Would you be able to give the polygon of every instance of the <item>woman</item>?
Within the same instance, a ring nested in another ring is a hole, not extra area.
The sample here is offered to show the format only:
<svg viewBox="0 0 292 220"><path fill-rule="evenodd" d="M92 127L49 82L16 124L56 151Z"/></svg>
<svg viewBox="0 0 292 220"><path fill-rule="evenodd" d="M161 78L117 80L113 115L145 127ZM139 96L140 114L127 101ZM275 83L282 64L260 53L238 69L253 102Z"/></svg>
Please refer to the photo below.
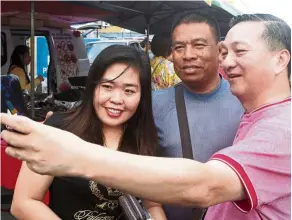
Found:
<svg viewBox="0 0 292 220"><path fill-rule="evenodd" d="M45 123L73 133L87 141L113 149L136 154L147 155L153 155L154 149L157 145L157 134L152 114L150 69L149 60L146 54L132 47L116 45L107 48L100 53L93 63L90 69L84 96L82 104L70 113L55 114ZM119 191L85 179L64 177L41 176L30 171L24 162L17 181L12 207L12 214L21 219L79 219L123 219L123 215L117 200L124 193ZM154 219L167 219L160 205L152 202L145 201L145 206ZM50 191L50 199L49 208L41 202L48 188Z"/></svg>
<svg viewBox="0 0 292 220"><path fill-rule="evenodd" d="M172 86L173 86L181 81L174 71L173 63L167 59L172 59L170 47L170 41L168 37L161 35L155 35L152 40L151 44L151 48L154 55L155 56L151 59L152 75L152 89L155 90L166 89Z"/></svg>
<svg viewBox="0 0 292 220"><path fill-rule="evenodd" d="M29 47L28 47L24 45L18 45L14 50L11 56L11 63L8 72L8 74L13 74L17 76L18 76L22 90L26 90L30 91L31 89L31 85L29 77L25 67L30 64L31 60L29 53ZM41 76L39 76L35 79L34 84L35 88L45 79Z"/></svg>

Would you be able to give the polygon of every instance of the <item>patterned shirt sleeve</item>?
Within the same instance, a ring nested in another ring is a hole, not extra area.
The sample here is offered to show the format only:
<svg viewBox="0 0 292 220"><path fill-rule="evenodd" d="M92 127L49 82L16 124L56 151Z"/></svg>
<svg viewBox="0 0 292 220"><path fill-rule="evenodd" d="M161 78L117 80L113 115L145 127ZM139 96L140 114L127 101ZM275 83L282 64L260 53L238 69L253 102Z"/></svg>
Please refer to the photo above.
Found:
<svg viewBox="0 0 292 220"><path fill-rule="evenodd" d="M173 86L179 82L180 82L180 80L177 76L174 70L173 63L162 57L156 57L151 61L152 73L152 89L154 90L165 89L170 87Z"/></svg>
<svg viewBox="0 0 292 220"><path fill-rule="evenodd" d="M174 86L175 85L181 81L180 79L175 72L174 68L173 63L167 60L166 63L167 69L169 70L168 75L166 79L168 87Z"/></svg>

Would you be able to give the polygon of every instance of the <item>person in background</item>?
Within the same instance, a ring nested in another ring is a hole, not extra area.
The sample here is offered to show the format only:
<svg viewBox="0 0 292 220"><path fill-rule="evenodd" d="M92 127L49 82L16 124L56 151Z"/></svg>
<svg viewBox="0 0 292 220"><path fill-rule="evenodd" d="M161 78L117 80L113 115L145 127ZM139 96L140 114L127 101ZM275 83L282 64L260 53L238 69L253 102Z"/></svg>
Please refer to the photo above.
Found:
<svg viewBox="0 0 292 220"><path fill-rule="evenodd" d="M30 64L31 60L31 58L29 54L29 47L28 47L24 45L19 45L17 46L16 46L11 56L11 61L10 66L8 72L8 74L12 74L16 75L19 79L21 87L22 90L26 90L30 91L31 89L31 81L26 70L26 66ZM36 77L34 83L35 88L45 79L41 76Z"/></svg>
<svg viewBox="0 0 292 220"><path fill-rule="evenodd" d="M99 144L114 150L143 155L152 155L157 145L157 133L152 114L150 68L149 60L146 54L133 47L120 45L115 45L107 48L100 53L93 63L89 72L84 98L82 104L71 112L65 113L55 113L44 123L68 131L91 143ZM123 219L123 213L117 199L125 193L94 181L79 178L44 176L34 173L23 163L17 182L11 209L13 215L19 219L46 219L51 220L60 218L64 220L93 218L111 219L115 220ZM158 220L166 220L162 207L158 204L145 200L144 204L152 217ZM50 197L49 208L42 201L43 197L50 188Z"/></svg>
<svg viewBox="0 0 292 220"><path fill-rule="evenodd" d="M168 58L171 54L170 47L170 38L162 35L158 35L156 34L153 38L151 44L151 49L154 56L151 60L152 76L152 90L166 89L170 87L175 85L181 81L174 71L173 63L172 62L168 60Z"/></svg>

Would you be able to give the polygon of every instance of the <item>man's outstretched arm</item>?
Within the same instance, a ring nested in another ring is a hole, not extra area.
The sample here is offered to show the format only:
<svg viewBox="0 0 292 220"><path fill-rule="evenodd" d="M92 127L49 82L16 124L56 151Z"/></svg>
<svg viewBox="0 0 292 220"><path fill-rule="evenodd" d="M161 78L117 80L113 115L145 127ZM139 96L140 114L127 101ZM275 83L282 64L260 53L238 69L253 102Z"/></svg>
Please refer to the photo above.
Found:
<svg viewBox="0 0 292 220"><path fill-rule="evenodd" d="M222 162L218 161L211 161L205 164L192 160L177 158L161 158L135 155L111 150L107 148L99 147L93 144L85 143L86 147L80 156L70 174L76 176L81 176L127 192L147 199L162 203L168 203L199 207L208 207L222 202L229 201L241 200L245 198L245 192L239 178L231 168Z"/></svg>
<svg viewBox="0 0 292 220"><path fill-rule="evenodd" d="M227 201L234 201L244 199L246 196L242 185L237 175L230 167L219 161L211 161L204 164L191 160L179 158L160 158L135 155L116 151L86 142L71 133L54 128L35 122L24 117L14 116L9 116L6 114L1 114L1 123L6 125L18 132L4 131L1 135L4 140L12 147L8 147L6 151L9 155L26 161L29 168L38 173L56 176L78 176L90 179L111 187L126 191L131 194L145 198L156 202L176 204L202 207L206 207Z"/></svg>

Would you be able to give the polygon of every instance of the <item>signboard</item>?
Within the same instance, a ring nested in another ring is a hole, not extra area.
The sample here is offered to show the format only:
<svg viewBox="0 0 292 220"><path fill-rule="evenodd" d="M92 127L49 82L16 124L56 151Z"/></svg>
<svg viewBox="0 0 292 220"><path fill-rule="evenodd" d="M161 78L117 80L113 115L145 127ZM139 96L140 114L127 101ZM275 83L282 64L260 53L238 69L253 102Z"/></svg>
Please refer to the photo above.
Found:
<svg viewBox="0 0 292 220"><path fill-rule="evenodd" d="M39 77L40 74L43 78L47 78L48 64L49 66L50 59L48 47L48 44L46 38L42 36L38 36L37 38L36 36L36 62L37 70L36 72Z"/></svg>
<svg viewBox="0 0 292 220"><path fill-rule="evenodd" d="M72 34L67 32L65 33L53 33L52 36L53 36L55 51L56 49L57 60L60 70L61 81L66 81L70 77L78 76L79 75L79 71L77 63L77 59L75 50L74 45L72 41Z"/></svg>

